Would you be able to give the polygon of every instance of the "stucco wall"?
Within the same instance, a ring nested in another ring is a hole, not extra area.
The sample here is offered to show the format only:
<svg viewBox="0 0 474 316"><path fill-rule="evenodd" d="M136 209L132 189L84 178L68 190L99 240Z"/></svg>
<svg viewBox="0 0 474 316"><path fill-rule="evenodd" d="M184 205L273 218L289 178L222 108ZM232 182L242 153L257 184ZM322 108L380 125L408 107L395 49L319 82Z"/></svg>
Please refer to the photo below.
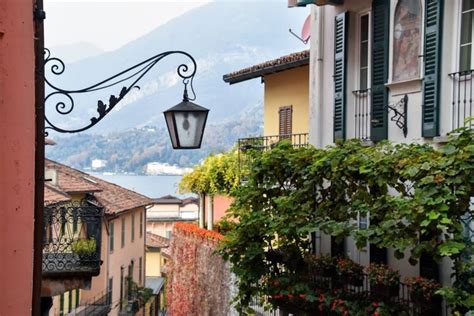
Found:
<svg viewBox="0 0 474 316"><path fill-rule="evenodd" d="M146 276L155 276L160 277L161 275L161 267L162 257L159 249L155 248L149 248L147 252L146 253Z"/></svg>
<svg viewBox="0 0 474 316"><path fill-rule="evenodd" d="M0 136L0 145L1 149L0 160L0 200L2 201L0 227L0 248L2 252L2 260L0 260L0 315L26 315L31 314L33 270L34 193L35 139L35 97L34 76L35 72L34 45L33 0L16 0L14 1L0 1L0 125L2 129Z"/></svg>
<svg viewBox="0 0 474 316"><path fill-rule="evenodd" d="M286 106L293 105L292 120L293 118L292 131L293 134L300 133L308 133L308 127L309 80L309 66L305 66L288 70L265 76L264 101L264 136L279 135L279 107Z"/></svg>
<svg viewBox="0 0 474 316"><path fill-rule="evenodd" d="M309 108L310 126L310 143L321 148L333 142L334 90L333 76L334 72L334 21L336 15L345 11L349 12L347 68L346 94L347 98L346 111L346 132L347 138L353 138L355 134L354 104L355 100L352 91L359 89L357 77L358 55L358 26L356 22L359 14L365 12L370 12L372 1L368 0L346 1L340 6L312 6L311 13L313 22L312 27L310 66L310 104ZM440 131L441 137L452 129L452 102L453 86L448 74L458 71L457 66L459 62L457 48L459 44L460 25L459 14L461 0L452 0L444 9L443 37L441 74ZM408 134L405 138L401 129L394 124L390 119L393 114L389 112L388 135L389 140L396 142L432 142L436 143L439 138L430 139L422 137L421 123L422 119L422 88L423 72L421 68L420 77L406 82L392 82L392 56L389 60L389 73L387 85L389 92L388 100L390 104L397 103L406 93L409 97L408 106ZM389 250L388 263L394 268L401 270L403 276L417 275L420 266L411 266L405 261L396 260ZM356 261L364 264L368 262L369 250L358 251L350 238L346 243L347 254ZM389 54L392 55L393 41L393 18L397 0L392 0L390 9ZM441 271L441 282L449 283L449 262L444 262ZM320 245L323 252L328 252L331 247L328 236L322 236ZM424 16L421 22L422 27L421 40L424 35ZM371 49L369 45L369 59L371 59ZM421 2L423 12L425 1ZM423 47L423 39L421 45L421 54ZM371 64L369 60L369 74ZM420 67L424 64L421 60Z"/></svg>

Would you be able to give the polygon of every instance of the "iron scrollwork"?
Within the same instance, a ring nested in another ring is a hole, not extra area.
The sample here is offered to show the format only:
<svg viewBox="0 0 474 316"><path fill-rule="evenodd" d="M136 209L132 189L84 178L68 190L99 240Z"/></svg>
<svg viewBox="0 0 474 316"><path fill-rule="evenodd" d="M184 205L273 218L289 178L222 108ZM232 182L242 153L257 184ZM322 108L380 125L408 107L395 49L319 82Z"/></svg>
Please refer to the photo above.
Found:
<svg viewBox="0 0 474 316"><path fill-rule="evenodd" d="M405 138L407 137L408 130L407 121L407 113L408 99L408 95L405 94L403 98L394 104L392 105L387 105L387 109L393 111L393 115L390 119L402 130Z"/></svg>
<svg viewBox="0 0 474 316"><path fill-rule="evenodd" d="M97 275L100 268L101 225L104 214L103 208L90 201L84 200L66 202L45 206L44 211L43 242L43 250L42 267L43 275L49 275L53 276L63 274L89 273L92 275ZM78 249L81 244L84 245L85 241L89 243L89 252L85 253L79 253Z"/></svg>
<svg viewBox="0 0 474 316"><path fill-rule="evenodd" d="M189 84L194 98L187 98L191 101L195 99L195 93L193 89L193 81L197 68L197 64L195 60L189 53L182 51L166 51L145 60L102 81L82 89L74 90L61 89L55 85L46 77L46 73L43 74L48 91L45 98L45 109L49 102L54 104L56 113L63 115L69 115L74 109L75 105L74 96L80 94L90 93L112 87L127 81L128 83L122 87L118 95L111 94L107 103L101 100L97 100L97 109L98 115L91 118L89 123L81 127L68 129L57 125L45 114L45 136L48 136L48 130L52 130L61 133L76 133L84 131L92 127L102 120L131 90L135 88L140 89L137 83L157 64L166 57L172 55L182 55L190 60L190 65L183 63L177 67L177 74L182 80L185 87ZM51 56L51 52L45 48L44 70L48 69L52 74L58 76L64 73L65 69L65 64L61 59ZM60 97L61 101L53 101L53 99Z"/></svg>

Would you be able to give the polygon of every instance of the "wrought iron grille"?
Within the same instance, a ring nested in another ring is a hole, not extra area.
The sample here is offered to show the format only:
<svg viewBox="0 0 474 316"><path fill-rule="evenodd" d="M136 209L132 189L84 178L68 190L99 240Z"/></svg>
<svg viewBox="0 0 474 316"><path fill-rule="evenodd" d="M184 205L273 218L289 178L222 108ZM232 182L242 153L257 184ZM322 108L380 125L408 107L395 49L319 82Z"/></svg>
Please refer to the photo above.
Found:
<svg viewBox="0 0 474 316"><path fill-rule="evenodd" d="M371 110L370 105L370 89L364 89L360 90L356 90L352 92L354 96L354 134L355 138L365 141L371 140L370 139Z"/></svg>
<svg viewBox="0 0 474 316"><path fill-rule="evenodd" d="M474 116L473 91L473 76L474 70L463 71L448 74L452 81L452 101L451 103L452 107L451 111L452 119L452 128L453 130L458 128L465 127L473 128L472 123L466 121L467 118Z"/></svg>
<svg viewBox="0 0 474 316"><path fill-rule="evenodd" d="M100 270L101 222L104 215L103 208L94 203L94 201L81 200L51 205L44 208L43 245L42 271L44 276L72 275L77 274L94 276L99 274Z"/></svg>
<svg viewBox="0 0 474 316"><path fill-rule="evenodd" d="M110 312L111 306L110 307L111 302L109 297L109 293L103 292L95 298L89 303L84 304L81 309L74 313L72 315L83 316L93 315L96 316L105 316Z"/></svg>

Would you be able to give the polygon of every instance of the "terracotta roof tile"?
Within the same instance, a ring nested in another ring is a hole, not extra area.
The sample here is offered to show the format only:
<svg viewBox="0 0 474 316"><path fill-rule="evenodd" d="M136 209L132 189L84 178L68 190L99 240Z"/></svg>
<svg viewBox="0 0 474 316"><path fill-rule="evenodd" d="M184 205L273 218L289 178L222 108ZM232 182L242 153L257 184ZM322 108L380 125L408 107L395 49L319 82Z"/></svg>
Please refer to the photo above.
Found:
<svg viewBox="0 0 474 316"><path fill-rule="evenodd" d="M45 164L47 168L57 169L58 173L58 183L60 188L63 189L61 183L61 175L67 175L74 178L82 183L83 181L89 184L95 188L94 196L101 205L104 206L106 214L115 214L135 208L153 204L152 199L140 194L103 180L78 170L50 160L46 159Z"/></svg>
<svg viewBox="0 0 474 316"><path fill-rule="evenodd" d="M47 184L45 184L44 189L44 204L45 206L61 202L66 202L71 200L71 198L67 193L63 192L58 189L51 186Z"/></svg>
<svg viewBox="0 0 474 316"><path fill-rule="evenodd" d="M169 245L169 239L156 234L150 233L152 232L147 232L146 235L146 245L150 247L163 248L167 248Z"/></svg>
<svg viewBox="0 0 474 316"><path fill-rule="evenodd" d="M223 80L231 84L255 78L263 76L268 74L293 68L309 64L310 50L305 50L300 52L297 52L287 55L255 65L236 71L230 73L223 76Z"/></svg>

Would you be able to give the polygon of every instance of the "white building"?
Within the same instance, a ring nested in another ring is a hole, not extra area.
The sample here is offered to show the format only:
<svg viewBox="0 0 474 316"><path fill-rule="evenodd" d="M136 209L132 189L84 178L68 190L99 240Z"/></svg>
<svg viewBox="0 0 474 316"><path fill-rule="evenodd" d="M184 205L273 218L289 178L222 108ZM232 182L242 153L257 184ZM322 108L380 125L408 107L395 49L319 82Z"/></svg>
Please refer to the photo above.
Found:
<svg viewBox="0 0 474 316"><path fill-rule="evenodd" d="M447 133L465 124L465 118L474 115L472 70L474 62L473 36L474 14L474 0L289 0L289 6L304 6L311 3L319 5L311 5L312 35L310 43L310 112L309 123L310 143L318 147L323 147L339 139L360 138L368 144L386 139L396 142L427 142L435 144L445 142ZM445 284L450 283L450 263L445 261L440 266L429 257L423 257L418 265L412 266L405 260L396 260L391 249L378 249L369 246L362 250L356 248L353 241L348 239L342 244L338 244L329 236L322 236L318 241L320 251L344 253L363 265L372 262L383 262L401 271L403 276L421 275L437 279Z"/></svg>
<svg viewBox="0 0 474 316"><path fill-rule="evenodd" d="M91 166L92 170L95 170L103 168L107 166L107 160L97 159L93 159L91 162Z"/></svg>

